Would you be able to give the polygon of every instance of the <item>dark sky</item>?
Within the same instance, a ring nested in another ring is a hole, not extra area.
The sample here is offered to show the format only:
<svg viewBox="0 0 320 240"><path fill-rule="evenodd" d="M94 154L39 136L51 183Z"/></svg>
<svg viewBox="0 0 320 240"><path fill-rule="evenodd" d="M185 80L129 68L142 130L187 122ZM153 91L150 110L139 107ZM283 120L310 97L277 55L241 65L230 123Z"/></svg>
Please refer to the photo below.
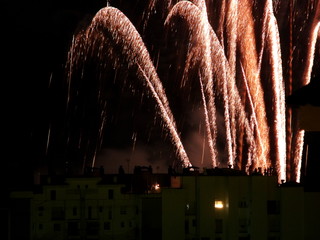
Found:
<svg viewBox="0 0 320 240"><path fill-rule="evenodd" d="M103 0L92 1L80 0L59 1L54 0L42 1L12 1L6 0L1 3L2 41L2 79L5 84L4 105L4 114L5 124L3 124L5 135L3 135L4 153L6 157L5 166L10 169L8 172L11 179L16 178L10 175L12 171L21 177L17 181L25 178L29 180L35 167L59 162L58 167L62 166L68 158L72 159L83 158L83 153L79 152L72 137L69 144L70 131L78 131L78 121L68 118L66 111L66 82L64 68L73 34L88 24L97 11L106 5L107 1ZM110 92L116 102L115 106L124 110L113 109L117 112L117 121L113 124L118 124L119 128L115 129L111 126L105 130L113 137L103 141L103 146L109 145L113 148L125 149L126 153L122 156L122 162L129 157L133 145L132 134L135 130L130 118L132 114L130 107L138 103L127 102L133 100L132 96L128 97L126 91L117 85ZM141 1L133 1L115 0L110 3L120 9L133 21L141 18L142 12ZM47 138L49 130L51 135L49 149L47 150ZM137 155L144 156L144 150L137 149ZM113 150L111 155L118 157L118 150ZM90 126L85 134L90 135ZM129 132L124 135L120 132ZM135 121L139 122L138 116ZM121 94L120 99L117 94Z"/></svg>
<svg viewBox="0 0 320 240"><path fill-rule="evenodd" d="M9 172L16 172L30 174L35 164L41 163L45 157L46 139L51 118L63 121L57 117L63 110L65 95L63 74L67 53L73 34L82 22L90 18L101 8L106 5L106 1L91 1L77 0L59 1L54 0L42 1L6 1L1 2L2 60L2 82L5 83L3 103L5 124L3 124L5 135L3 135L4 151L6 157L5 164L10 168Z"/></svg>

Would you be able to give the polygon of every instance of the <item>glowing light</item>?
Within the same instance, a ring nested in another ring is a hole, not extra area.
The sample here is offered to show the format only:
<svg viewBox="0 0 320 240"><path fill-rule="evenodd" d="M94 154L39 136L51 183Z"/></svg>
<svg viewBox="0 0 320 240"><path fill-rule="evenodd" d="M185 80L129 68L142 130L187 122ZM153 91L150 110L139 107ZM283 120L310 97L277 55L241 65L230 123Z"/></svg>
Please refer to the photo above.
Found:
<svg viewBox="0 0 320 240"><path fill-rule="evenodd" d="M151 192L158 193L160 192L161 188L160 189L160 184L156 183L152 185L151 188Z"/></svg>
<svg viewBox="0 0 320 240"><path fill-rule="evenodd" d="M217 200L215 200L214 205L215 208L218 209L223 209L224 207L223 201Z"/></svg>

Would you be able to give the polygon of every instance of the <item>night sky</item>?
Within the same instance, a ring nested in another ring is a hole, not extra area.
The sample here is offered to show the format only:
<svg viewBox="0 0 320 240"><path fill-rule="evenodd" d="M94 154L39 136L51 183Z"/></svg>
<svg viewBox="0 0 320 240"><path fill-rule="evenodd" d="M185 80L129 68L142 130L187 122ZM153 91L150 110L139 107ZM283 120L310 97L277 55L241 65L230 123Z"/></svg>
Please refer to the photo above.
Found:
<svg viewBox="0 0 320 240"><path fill-rule="evenodd" d="M73 34L89 24L96 12L106 5L106 1L100 0L95 1L75 0L17 1L3 0L1 6L2 38L2 83L4 83L2 98L4 112L3 116L4 122L2 139L4 150L2 155L4 165L2 177L8 178L13 185L22 185L33 182L33 171L48 165L52 165L58 169L63 169L66 162L75 169L81 169L84 152L77 147L77 137L72 137L73 132L77 136L77 130L83 129L84 139L96 139L95 124L91 121L98 119L97 110L91 107L92 114L82 122L75 117L70 118L66 109L67 90L64 69ZM162 172L175 157L173 148L160 126L159 119L154 120L154 109L152 103L142 99L137 86L137 94L131 95L132 89L111 81L105 84L108 90L105 95L109 102L108 109L112 117L108 118L101 150L97 151L97 165L103 164L103 156L108 155L108 163L116 163L107 171L113 171L120 164L134 164L127 161L131 157L140 158L143 165L152 164ZM112 6L118 7L141 31L142 25L143 1L120 0L111 2ZM177 88L169 89L169 96L176 96L172 100L172 112L188 112L183 93L177 97ZM191 134L196 130L196 115L176 119L179 125L185 134ZM147 40L153 38L153 43L157 48L159 43L155 39L160 39L155 29L161 27L155 23L153 29L147 29L144 36ZM77 99L84 106L93 106L89 99ZM88 156L92 156L92 147L97 143L90 143ZM50 128L50 143L47 149L47 142ZM152 45L147 45L152 56ZM125 166L125 169L133 169L133 166ZM135 153L131 152L135 146Z"/></svg>
<svg viewBox="0 0 320 240"><path fill-rule="evenodd" d="M4 104L5 113L3 116L5 120L4 128L5 136L3 135L5 163L10 170L6 171L12 181L26 182L31 181L30 176L35 166L46 163L46 141L50 122L59 128L64 120L62 116L65 96L64 87L64 67L68 50L73 34L79 26L82 21L93 16L95 12L105 5L105 1L94 1L94 4L89 1L50 1L3 1L1 5L2 29L2 80L7 85L3 89L5 93Z"/></svg>
<svg viewBox="0 0 320 240"><path fill-rule="evenodd" d="M98 10L105 6L107 1L100 0L96 1L74 0L62 1L50 0L48 1L3 1L1 10L2 24L2 63L2 80L6 84L4 98L5 119L3 140L4 144L5 167L11 169L7 172L9 178L18 185L33 181L32 174L35 168L41 168L51 164L60 169L64 167L66 161L73 162L72 167L79 169L83 166L77 162L83 155L77 148L71 138L70 143L66 143L71 131L77 131L80 127L74 119L70 120L66 111L66 87L65 68L67 57L73 34L82 29L89 23ZM154 126L146 126L143 122L153 120L153 116L146 116L146 112L155 111L149 106L143 107L138 103L142 100L129 94L131 90L125 89L120 85L111 85L112 90L108 90L107 97L112 104L109 105L111 110L116 115L115 119L111 119L106 130L106 135L113 135L102 142L103 146L108 146L112 149L110 154L117 159L120 153L122 163L128 164L127 160L131 155L131 148L136 144L136 155L149 159L153 152L145 153L145 149L139 150L139 142L133 143L132 137L137 128L150 129ZM110 1L112 5L119 8L133 21L142 17L141 1L119 1ZM96 126L92 126L88 119L87 134ZM132 119L133 111L140 111L140 115ZM145 131L142 141L150 141ZM47 149L48 134L50 130L50 145ZM155 139L162 135L161 131L157 133ZM148 164L146 159L142 164ZM94 134L88 137L94 138Z"/></svg>

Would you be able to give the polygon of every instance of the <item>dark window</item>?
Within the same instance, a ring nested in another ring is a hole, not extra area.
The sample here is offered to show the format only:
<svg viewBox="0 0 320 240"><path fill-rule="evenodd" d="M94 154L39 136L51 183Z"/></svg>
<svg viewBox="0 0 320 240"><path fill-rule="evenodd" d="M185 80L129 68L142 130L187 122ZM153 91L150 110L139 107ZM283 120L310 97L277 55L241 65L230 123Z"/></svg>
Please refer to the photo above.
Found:
<svg viewBox="0 0 320 240"><path fill-rule="evenodd" d="M121 228L124 228L125 227L125 223L122 221L120 224Z"/></svg>
<svg viewBox="0 0 320 240"><path fill-rule="evenodd" d="M99 211L100 213L103 212L103 207L101 206L99 206Z"/></svg>
<svg viewBox="0 0 320 240"><path fill-rule="evenodd" d="M278 216L269 216L268 220L268 224L269 232L280 232L280 220Z"/></svg>
<svg viewBox="0 0 320 240"><path fill-rule="evenodd" d="M185 207L185 214L188 215L195 215L196 211L195 212L196 207L195 206L195 202L190 202L192 203L187 203Z"/></svg>
<svg viewBox="0 0 320 240"><path fill-rule="evenodd" d="M42 230L43 228L43 224L39 224L39 230Z"/></svg>
<svg viewBox="0 0 320 240"><path fill-rule="evenodd" d="M56 232L61 231L61 225L57 223L56 222L53 226L54 231Z"/></svg>
<svg viewBox="0 0 320 240"><path fill-rule="evenodd" d="M280 240L280 237L278 236L268 236L268 238L266 239L271 240Z"/></svg>
<svg viewBox="0 0 320 240"><path fill-rule="evenodd" d="M43 216L44 207L42 206L40 207L38 207L39 213L38 214L39 216Z"/></svg>
<svg viewBox="0 0 320 240"><path fill-rule="evenodd" d="M247 201L241 200L243 201L239 201L239 205L238 203L239 207L240 208L247 208L248 206Z"/></svg>
<svg viewBox="0 0 320 240"><path fill-rule="evenodd" d="M91 219L92 217L92 207L90 206L88 206L88 218Z"/></svg>
<svg viewBox="0 0 320 240"><path fill-rule="evenodd" d="M243 218L241 219L239 219L239 233L247 233L247 228L248 222L247 224L247 219Z"/></svg>
<svg viewBox="0 0 320 240"><path fill-rule="evenodd" d="M114 197L114 190L113 189L109 189L108 192L108 199L113 199Z"/></svg>
<svg viewBox="0 0 320 240"><path fill-rule="evenodd" d="M190 230L189 232L189 221L187 220L185 220L185 233L188 234L189 234Z"/></svg>
<svg viewBox="0 0 320 240"><path fill-rule="evenodd" d="M77 207L73 207L72 213L73 211L73 216L77 216Z"/></svg>
<svg viewBox="0 0 320 240"><path fill-rule="evenodd" d="M56 191L55 190L51 190L50 193L50 199L52 200L56 200Z"/></svg>
<svg viewBox="0 0 320 240"><path fill-rule="evenodd" d="M108 211L108 219L110 219L111 221L112 217L112 210L111 207Z"/></svg>
<svg viewBox="0 0 320 240"><path fill-rule="evenodd" d="M280 214L280 205L279 201L273 200L268 200L267 203L267 213L270 214Z"/></svg>
<svg viewBox="0 0 320 240"><path fill-rule="evenodd" d="M87 235L91 236L95 236L99 234L99 223L97 222L88 222L86 227L87 227L86 229Z"/></svg>
<svg viewBox="0 0 320 240"><path fill-rule="evenodd" d="M192 222L192 226L195 227L197 226L197 222L196 219L193 219Z"/></svg>
<svg viewBox="0 0 320 240"><path fill-rule="evenodd" d="M64 220L65 218L65 212L63 207L53 207L51 211L51 219L54 220Z"/></svg>
<svg viewBox="0 0 320 240"><path fill-rule="evenodd" d="M215 222L215 233L222 233L223 231L223 220L221 219L216 219Z"/></svg>
<svg viewBox="0 0 320 240"><path fill-rule="evenodd" d="M239 240L250 240L250 236L242 236L237 239Z"/></svg>
<svg viewBox="0 0 320 240"><path fill-rule="evenodd" d="M127 211L125 206L121 206L120 209L120 213L121 215L125 215L127 212Z"/></svg>
<svg viewBox="0 0 320 240"><path fill-rule="evenodd" d="M69 222L68 225L68 235L72 236L76 236L79 235L79 224L76 222Z"/></svg>
<svg viewBox="0 0 320 240"><path fill-rule="evenodd" d="M110 230L111 228L111 223L109 222L104 222L104 230Z"/></svg>

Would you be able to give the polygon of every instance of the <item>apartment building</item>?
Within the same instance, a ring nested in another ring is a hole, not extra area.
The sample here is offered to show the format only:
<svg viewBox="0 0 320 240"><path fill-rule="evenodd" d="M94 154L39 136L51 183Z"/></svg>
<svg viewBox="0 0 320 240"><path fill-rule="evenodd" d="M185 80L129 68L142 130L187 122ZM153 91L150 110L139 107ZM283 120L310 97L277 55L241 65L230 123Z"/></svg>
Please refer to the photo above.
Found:
<svg viewBox="0 0 320 240"><path fill-rule="evenodd" d="M275 176L264 176L260 174L248 176L226 168L225 171L200 173L196 171L186 172L178 175L166 174L154 174L148 170L132 174L93 176L63 177L58 181L50 177L40 185L36 191L22 192L12 192L11 197L17 202L23 202L24 216L28 215L27 227L12 225L13 232L23 228L28 235L29 239L90 239L94 240L111 239L158 239L169 240L173 239L198 240L269 240L316 239L320 234L320 209L318 205L320 201L320 192L306 192L301 184L287 183L279 184ZM11 216L13 222L16 217Z"/></svg>

